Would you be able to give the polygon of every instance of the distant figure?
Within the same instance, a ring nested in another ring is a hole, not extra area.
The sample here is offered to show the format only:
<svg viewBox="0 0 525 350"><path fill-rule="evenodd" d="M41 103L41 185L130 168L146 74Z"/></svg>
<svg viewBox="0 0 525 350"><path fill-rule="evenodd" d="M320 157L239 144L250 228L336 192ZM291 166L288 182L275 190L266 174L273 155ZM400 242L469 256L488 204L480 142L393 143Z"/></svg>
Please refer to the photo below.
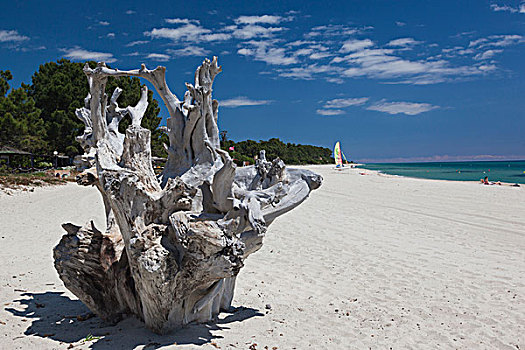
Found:
<svg viewBox="0 0 525 350"><path fill-rule="evenodd" d="M502 185L500 181L496 182L489 182L488 180L488 176L485 176L485 178L480 180L481 183L485 185Z"/></svg>

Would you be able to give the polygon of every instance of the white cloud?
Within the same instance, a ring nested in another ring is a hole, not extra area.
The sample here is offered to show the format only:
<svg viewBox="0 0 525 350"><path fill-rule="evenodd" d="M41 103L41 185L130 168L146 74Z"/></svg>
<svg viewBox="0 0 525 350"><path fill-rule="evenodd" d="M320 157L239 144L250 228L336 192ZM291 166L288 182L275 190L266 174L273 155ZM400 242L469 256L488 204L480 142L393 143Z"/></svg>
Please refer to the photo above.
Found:
<svg viewBox="0 0 525 350"><path fill-rule="evenodd" d="M525 42L525 38L523 36L514 34L516 35L493 35L486 38L481 38L470 42L468 47L474 47L483 48L492 46L493 47L504 47L521 43Z"/></svg>
<svg viewBox="0 0 525 350"><path fill-rule="evenodd" d="M303 67L294 67L290 69L285 70L283 69L279 70L279 76L291 78L296 79L309 80L313 79L315 74L330 74L337 75L337 80L339 83L340 79L339 77L343 70L339 67L328 65L324 65L313 64Z"/></svg>
<svg viewBox="0 0 525 350"><path fill-rule="evenodd" d="M194 46L189 46L179 49L168 49L167 52L176 57L187 56L204 56L210 53L210 51L203 49L205 48Z"/></svg>
<svg viewBox="0 0 525 350"><path fill-rule="evenodd" d="M115 38L115 33L108 33L106 36L109 38Z"/></svg>
<svg viewBox="0 0 525 350"><path fill-rule="evenodd" d="M313 44L308 46L310 47L308 48L314 49L320 51L325 51L329 50L329 48L321 44Z"/></svg>
<svg viewBox="0 0 525 350"><path fill-rule="evenodd" d="M345 42L341 48L339 52L346 53L355 51L359 51L363 49L374 45L374 44L370 39L366 39L362 40L353 39Z"/></svg>
<svg viewBox="0 0 525 350"><path fill-rule="evenodd" d="M238 50L237 53L241 55L248 56L255 55L256 51L253 49L246 48L242 48Z"/></svg>
<svg viewBox="0 0 525 350"><path fill-rule="evenodd" d="M290 42L285 45L289 46L299 46L311 44L315 44L315 41L295 40L297 41Z"/></svg>
<svg viewBox="0 0 525 350"><path fill-rule="evenodd" d="M148 43L150 41L135 41L131 42L125 45L126 47L130 47L134 46Z"/></svg>
<svg viewBox="0 0 525 350"><path fill-rule="evenodd" d="M201 35L211 33L211 31L200 26L192 24L187 24L183 26L178 28L154 28L149 32L145 32L144 34L153 38L163 38L170 39L174 41L197 41Z"/></svg>
<svg viewBox="0 0 525 350"><path fill-rule="evenodd" d="M271 103L273 101L265 100L253 100L248 98L244 96L239 96L234 98L223 100L219 104L221 107L234 108L245 106L253 106L266 105Z"/></svg>
<svg viewBox="0 0 525 350"><path fill-rule="evenodd" d="M111 24L107 21L99 21L98 23L100 24L98 25L107 26Z"/></svg>
<svg viewBox="0 0 525 350"><path fill-rule="evenodd" d="M166 54L154 53L152 53L148 55L147 54L146 58L151 60L164 62L169 60L170 58L170 56Z"/></svg>
<svg viewBox="0 0 525 350"><path fill-rule="evenodd" d="M246 56L252 56L256 60L265 62L271 65L287 65L294 64L298 62L297 58L294 56L287 56L284 48L279 48L273 47L273 41L250 41L243 44L251 46L242 48L237 51L238 54Z"/></svg>
<svg viewBox="0 0 525 350"><path fill-rule="evenodd" d="M0 42L18 42L22 41L29 40L29 37L19 34L17 30L0 30Z"/></svg>
<svg viewBox="0 0 525 350"><path fill-rule="evenodd" d="M505 12L516 13L518 12L523 13L525 11L523 3L520 7L516 8L511 6L505 5L500 5L502 6L495 4L491 4L490 6L493 11L499 12L503 11ZM522 12L522 8L524 10L523 12Z"/></svg>
<svg viewBox="0 0 525 350"><path fill-rule="evenodd" d="M382 101L366 108L368 110L378 111L394 115L397 114L416 115L433 110L439 108L439 106L436 106L426 103L396 102L388 102Z"/></svg>
<svg viewBox="0 0 525 350"><path fill-rule="evenodd" d="M304 35L307 37L326 37L341 36L345 36L354 35L360 31L356 28L350 27L343 25L334 25L331 24L319 26L312 28L310 32Z"/></svg>
<svg viewBox="0 0 525 350"><path fill-rule="evenodd" d="M309 56L310 59L315 60L323 59L324 58L333 56L332 54L321 52L316 52L318 53L314 53Z"/></svg>
<svg viewBox="0 0 525 350"><path fill-rule="evenodd" d="M251 39L257 37L269 37L273 35L278 32L280 32L284 29L281 27L265 27L257 25L245 25L247 26L240 27L233 30L233 36L239 39Z"/></svg>
<svg viewBox="0 0 525 350"><path fill-rule="evenodd" d="M487 65L481 65L477 68L481 71L486 72L491 72L497 70L497 67L493 64L489 64Z"/></svg>
<svg viewBox="0 0 525 350"><path fill-rule="evenodd" d="M335 78L329 77L325 79L327 80L325 81L332 83L339 84L343 84L344 82L345 81L339 78Z"/></svg>
<svg viewBox="0 0 525 350"><path fill-rule="evenodd" d="M240 24L255 24L259 23L268 24L277 24L285 20L284 18L280 16L267 15L263 15L261 16L241 16L235 19L235 23Z"/></svg>
<svg viewBox="0 0 525 350"><path fill-rule="evenodd" d="M499 53L503 52L503 50L488 50L481 53L479 53L475 56L474 57L475 60L484 60L492 58L495 55Z"/></svg>
<svg viewBox="0 0 525 350"><path fill-rule="evenodd" d="M228 40L232 37L231 34L223 33L212 33L214 34L209 34L203 35L199 38L203 41L209 42L216 41L223 41Z"/></svg>
<svg viewBox="0 0 525 350"><path fill-rule="evenodd" d="M72 60L85 61L90 60L97 61L103 61L107 63L110 63L118 61L113 56L113 54L109 53L104 53L100 52L90 51L77 47L71 49L65 50L65 57Z"/></svg>
<svg viewBox="0 0 525 350"><path fill-rule="evenodd" d="M417 41L412 38L401 38L390 41L386 45L386 46L393 47L406 47L414 45L421 43L420 41Z"/></svg>
<svg viewBox="0 0 525 350"><path fill-rule="evenodd" d="M345 111L336 109L329 109L327 110L319 109L315 112L320 115L329 116L340 115L345 114Z"/></svg>
<svg viewBox="0 0 525 350"><path fill-rule="evenodd" d="M477 59L488 59L490 55L498 53L496 49L523 41L523 37L516 35L495 35L472 43L467 48L460 46L443 50L443 54L436 54L424 56L426 52L420 52L416 57L424 57L419 59L405 57L404 52L418 44L423 44L411 37L403 37L392 40L382 47L377 46L371 38L346 40L338 51L344 54L331 59L329 64L315 65L316 60L326 59L335 51L338 40L333 40L327 36L340 34L333 31L342 27L337 25L315 27L307 34L303 36L309 40L300 40L284 43L274 40L271 47L277 47L276 43L285 50L280 52L280 57L288 58L288 64L300 64L300 66L287 69L277 69L279 76L288 78L310 80L319 77L334 82L341 83L343 78L357 78L380 79L389 84L395 83L423 85L452 81L485 75L498 69L494 64L478 64L475 60L468 64L459 65L448 59L459 55L472 60L478 54ZM237 52L241 54L256 57L260 60L265 60L265 51L251 46L246 45ZM437 44L426 45L425 49L435 48ZM492 51L483 55L480 51L488 51L489 47ZM486 50L479 50L487 46Z"/></svg>
<svg viewBox="0 0 525 350"><path fill-rule="evenodd" d="M144 32L144 35L154 38L160 38L169 39L175 42L186 42L219 41L227 40L232 37L230 34L222 33L214 33L210 30L199 25L188 23L177 28L155 28L148 32Z"/></svg>
<svg viewBox="0 0 525 350"><path fill-rule="evenodd" d="M136 11L131 10L127 10L125 13L125 14L130 15L131 15L136 13Z"/></svg>
<svg viewBox="0 0 525 350"><path fill-rule="evenodd" d="M303 48L298 50L293 53L296 56L304 56L311 55L314 51L313 49L307 48Z"/></svg>
<svg viewBox="0 0 525 350"><path fill-rule="evenodd" d="M390 49L364 49L361 51L355 52L347 56L334 58L331 63L339 63L343 62L349 66L339 66L343 68L342 76L350 78L357 77L363 77L392 80L393 79L406 78L396 83L415 84L431 84L445 81L454 78L464 77L483 74L484 72L473 66L451 66L449 62L444 60L422 60L414 61L402 58L393 54L394 50Z"/></svg>
<svg viewBox="0 0 525 350"><path fill-rule="evenodd" d="M329 109L336 109L345 108L351 106L357 106L362 105L368 101L369 99L368 97L364 97L362 98L353 98L335 99L327 101L326 102L323 107Z"/></svg>
<svg viewBox="0 0 525 350"><path fill-rule="evenodd" d="M406 23L399 21L397 21L395 22L397 26L402 27L406 25Z"/></svg>
<svg viewBox="0 0 525 350"><path fill-rule="evenodd" d="M182 18L184 19L178 18L166 18L165 21L166 22L170 24L188 24L192 23L196 24L200 24L200 21L195 19L190 19Z"/></svg>

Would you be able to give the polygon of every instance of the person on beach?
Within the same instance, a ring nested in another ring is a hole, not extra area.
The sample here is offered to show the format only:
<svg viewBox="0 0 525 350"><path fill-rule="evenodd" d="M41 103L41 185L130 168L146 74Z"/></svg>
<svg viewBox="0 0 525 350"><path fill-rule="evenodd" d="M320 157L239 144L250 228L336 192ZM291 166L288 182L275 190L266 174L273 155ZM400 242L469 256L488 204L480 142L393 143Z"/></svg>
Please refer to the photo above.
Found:
<svg viewBox="0 0 525 350"><path fill-rule="evenodd" d="M484 179L480 179L480 182L485 185L502 185L500 181L496 182L489 182L488 180L488 176L484 176L486 177Z"/></svg>

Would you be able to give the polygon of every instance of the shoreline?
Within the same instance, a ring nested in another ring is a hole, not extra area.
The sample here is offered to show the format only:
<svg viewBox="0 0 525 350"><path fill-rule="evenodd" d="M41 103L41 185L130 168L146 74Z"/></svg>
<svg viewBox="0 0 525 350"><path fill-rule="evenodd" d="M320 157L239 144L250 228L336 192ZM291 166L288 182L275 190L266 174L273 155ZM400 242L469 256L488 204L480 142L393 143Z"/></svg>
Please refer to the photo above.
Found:
<svg viewBox="0 0 525 350"><path fill-rule="evenodd" d="M440 179L436 179L410 176L393 174L385 173L379 170L365 168L363 167L356 167L352 168L348 168L349 171L354 170L356 171L361 170L365 170L370 173L364 175L374 175L381 176L387 178L398 178L402 179L423 180L451 183L462 183L479 184L481 185L480 181L472 180L460 180ZM290 166L290 168L299 167L309 168L316 169L314 168L336 170L334 165L323 164L319 165L300 165ZM519 187L516 186L512 183L500 181L501 186L505 187L525 188L525 184L519 183ZM485 185L486 186L500 186L495 184ZM361 166L364 164L359 164L357 165Z"/></svg>
<svg viewBox="0 0 525 350"><path fill-rule="evenodd" d="M381 176L394 177L405 178L425 180L436 181L456 182L475 183L482 184L480 181L481 179L477 181L475 180L469 180L447 179L440 179L421 177L402 175L386 173L380 170L370 169L363 167L355 169L362 169L373 172ZM515 183L510 182L498 181L503 186L507 186L514 187L518 188L525 187L524 183L515 182ZM492 183L484 186L500 186L496 183ZM515 184L519 184L519 186L514 186Z"/></svg>

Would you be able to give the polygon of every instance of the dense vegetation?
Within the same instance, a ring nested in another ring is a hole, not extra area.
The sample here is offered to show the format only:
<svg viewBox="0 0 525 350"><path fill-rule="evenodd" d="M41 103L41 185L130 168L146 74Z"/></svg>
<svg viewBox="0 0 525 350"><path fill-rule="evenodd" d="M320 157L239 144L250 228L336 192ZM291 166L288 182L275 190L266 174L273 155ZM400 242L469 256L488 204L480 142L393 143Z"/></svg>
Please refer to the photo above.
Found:
<svg viewBox="0 0 525 350"><path fill-rule="evenodd" d="M74 138L82 133L84 125L74 114L76 108L82 107L89 90L87 80L82 70L84 64L62 59L56 62L51 62L40 65L38 71L33 74L31 85L23 84L19 89L10 89L9 82L12 78L10 71L0 71L0 148L6 146L38 154L52 154L55 150L70 157L84 152ZM142 121L142 126L152 130L152 148L154 155L165 156L165 151L161 143L167 142L167 138L158 127L162 118L158 116L160 109L150 90L148 97L149 106ZM106 90L110 97L117 85L123 89L118 101L120 108L136 104L140 98L141 83L138 78L122 77L118 78L109 78ZM130 123L129 116L120 123L120 129L122 133ZM95 62L89 62L90 66L95 67Z"/></svg>
<svg viewBox="0 0 525 350"><path fill-rule="evenodd" d="M18 88L10 88L9 81L13 78L10 71L0 71L0 148L7 146L38 155L51 155L54 151L71 157L84 152L74 138L83 133L84 125L74 114L76 108L82 107L89 90L87 80L82 70L84 64L62 59L55 62L43 63L33 75L31 84L23 84ZM257 142L251 140L236 142L227 139L226 132L221 132L221 146L231 154L238 164L246 161L252 164L261 149L265 149L268 160L279 157L287 164L322 164L332 162L331 150L322 147L285 143L276 138ZM169 144L167 136L158 128L162 118L158 116L160 109L157 102L153 97L153 93L149 90L148 97L149 105L141 124L152 131L152 152L154 156L165 157L166 153L163 144ZM120 108L136 104L140 98L141 83L139 79L127 77L114 78L110 77L105 91L110 97L117 85L123 89L118 101ZM119 131L124 132L130 122L129 116L120 123ZM28 163L27 157L20 156L18 162ZM90 66L94 67L96 62L89 62Z"/></svg>
<svg viewBox="0 0 525 350"><path fill-rule="evenodd" d="M267 141L262 141L257 142L252 140L237 142L231 140L227 140L225 133L222 133L221 147L225 150L229 151L231 156L240 164L244 161L254 164L254 158L258 155L260 150L263 149L266 151L266 159L271 160L277 157L283 160L286 164L325 164L333 162L332 153L330 149L322 147L289 143L285 143L275 137ZM233 146L233 151L229 149Z"/></svg>

